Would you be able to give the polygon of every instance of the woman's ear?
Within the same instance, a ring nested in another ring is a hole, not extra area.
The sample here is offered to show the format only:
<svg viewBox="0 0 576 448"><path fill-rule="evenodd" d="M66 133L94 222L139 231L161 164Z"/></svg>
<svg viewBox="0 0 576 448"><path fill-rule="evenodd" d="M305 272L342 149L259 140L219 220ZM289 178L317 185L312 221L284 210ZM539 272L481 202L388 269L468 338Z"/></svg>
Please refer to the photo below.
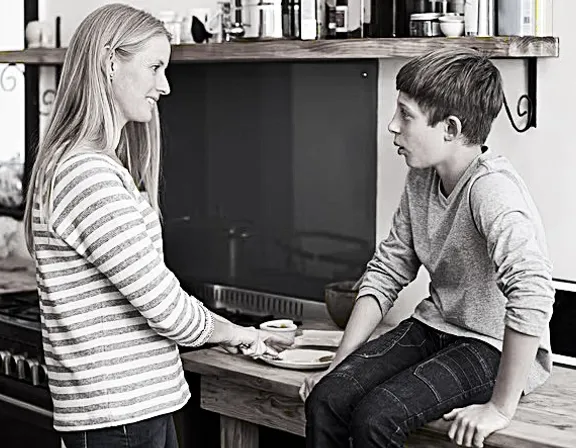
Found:
<svg viewBox="0 0 576 448"><path fill-rule="evenodd" d="M451 115L445 119L445 141L453 141L459 138L461 134L462 130L462 124L459 118L455 116Z"/></svg>
<svg viewBox="0 0 576 448"><path fill-rule="evenodd" d="M115 52L111 50L110 46L106 45L104 48L105 53L106 57L106 69L109 80L111 81L113 80L116 66L115 63Z"/></svg>

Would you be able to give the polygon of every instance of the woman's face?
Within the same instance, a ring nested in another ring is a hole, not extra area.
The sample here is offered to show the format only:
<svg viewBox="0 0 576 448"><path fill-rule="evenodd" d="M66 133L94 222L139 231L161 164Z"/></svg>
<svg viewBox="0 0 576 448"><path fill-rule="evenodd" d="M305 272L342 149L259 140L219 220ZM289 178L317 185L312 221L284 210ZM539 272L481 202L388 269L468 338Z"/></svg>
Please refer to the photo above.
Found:
<svg viewBox="0 0 576 448"><path fill-rule="evenodd" d="M171 91L165 73L170 58L171 48L168 38L164 36L156 36L148 40L143 50L136 54L131 60L124 61L114 58L112 74L112 86L122 126L130 121L147 122L153 118L153 112L160 95L166 95Z"/></svg>

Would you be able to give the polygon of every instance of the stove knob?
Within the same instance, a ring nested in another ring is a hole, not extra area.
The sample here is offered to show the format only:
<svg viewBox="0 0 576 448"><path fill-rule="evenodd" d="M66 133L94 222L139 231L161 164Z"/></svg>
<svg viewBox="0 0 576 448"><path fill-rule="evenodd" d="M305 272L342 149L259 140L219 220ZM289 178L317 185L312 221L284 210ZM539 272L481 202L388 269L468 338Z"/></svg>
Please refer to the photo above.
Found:
<svg viewBox="0 0 576 448"><path fill-rule="evenodd" d="M40 379L41 377L40 369L41 370L40 364L38 360L31 358L32 359L27 359L27 363L30 371L31 381L33 386L37 386L40 385L41 381Z"/></svg>
<svg viewBox="0 0 576 448"><path fill-rule="evenodd" d="M0 367L1 373L2 373L7 376L11 375L13 359L12 361L12 353L8 351L0 351L0 359L1 363Z"/></svg>
<svg viewBox="0 0 576 448"><path fill-rule="evenodd" d="M12 353L4 351L3 351L1 357L2 355L2 373L7 376L11 376L14 369L14 361L12 358Z"/></svg>
<svg viewBox="0 0 576 448"><path fill-rule="evenodd" d="M26 357L20 354L16 354L18 355L13 355L13 360L12 365L13 365L11 374L21 380L26 379Z"/></svg>

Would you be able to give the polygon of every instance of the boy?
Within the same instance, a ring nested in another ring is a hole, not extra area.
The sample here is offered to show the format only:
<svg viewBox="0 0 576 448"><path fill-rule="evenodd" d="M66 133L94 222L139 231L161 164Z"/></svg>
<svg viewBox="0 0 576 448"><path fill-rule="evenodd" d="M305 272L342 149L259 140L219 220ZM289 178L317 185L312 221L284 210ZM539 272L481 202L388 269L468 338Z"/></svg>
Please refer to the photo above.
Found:
<svg viewBox="0 0 576 448"><path fill-rule="evenodd" d="M522 393L528 393L546 381L551 369L548 323L551 317L554 294L543 229L537 210L521 178L505 158L492 153L484 144L504 99L500 73L488 58L474 50L439 50L409 61L397 74L398 106L389 127L398 151L410 168L389 236L380 243L363 277L356 303L334 361L328 370L308 378L300 392L306 403L306 440L309 448L356 447L402 447L411 431L442 416L453 421L448 435L457 445L481 447L488 434L508 426ZM399 291L414 279L421 264L430 273L430 295L417 306L412 316L384 335L367 343L369 336L393 304Z"/></svg>

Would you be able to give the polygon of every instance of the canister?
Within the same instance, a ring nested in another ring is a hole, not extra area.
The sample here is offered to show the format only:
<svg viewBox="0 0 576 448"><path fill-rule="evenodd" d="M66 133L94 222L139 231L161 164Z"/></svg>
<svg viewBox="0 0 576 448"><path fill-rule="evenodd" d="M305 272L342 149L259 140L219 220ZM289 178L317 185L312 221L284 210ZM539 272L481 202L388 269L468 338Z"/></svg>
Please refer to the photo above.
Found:
<svg viewBox="0 0 576 448"><path fill-rule="evenodd" d="M410 15L410 37L434 37L442 35L438 18L443 14L440 13L419 13Z"/></svg>

